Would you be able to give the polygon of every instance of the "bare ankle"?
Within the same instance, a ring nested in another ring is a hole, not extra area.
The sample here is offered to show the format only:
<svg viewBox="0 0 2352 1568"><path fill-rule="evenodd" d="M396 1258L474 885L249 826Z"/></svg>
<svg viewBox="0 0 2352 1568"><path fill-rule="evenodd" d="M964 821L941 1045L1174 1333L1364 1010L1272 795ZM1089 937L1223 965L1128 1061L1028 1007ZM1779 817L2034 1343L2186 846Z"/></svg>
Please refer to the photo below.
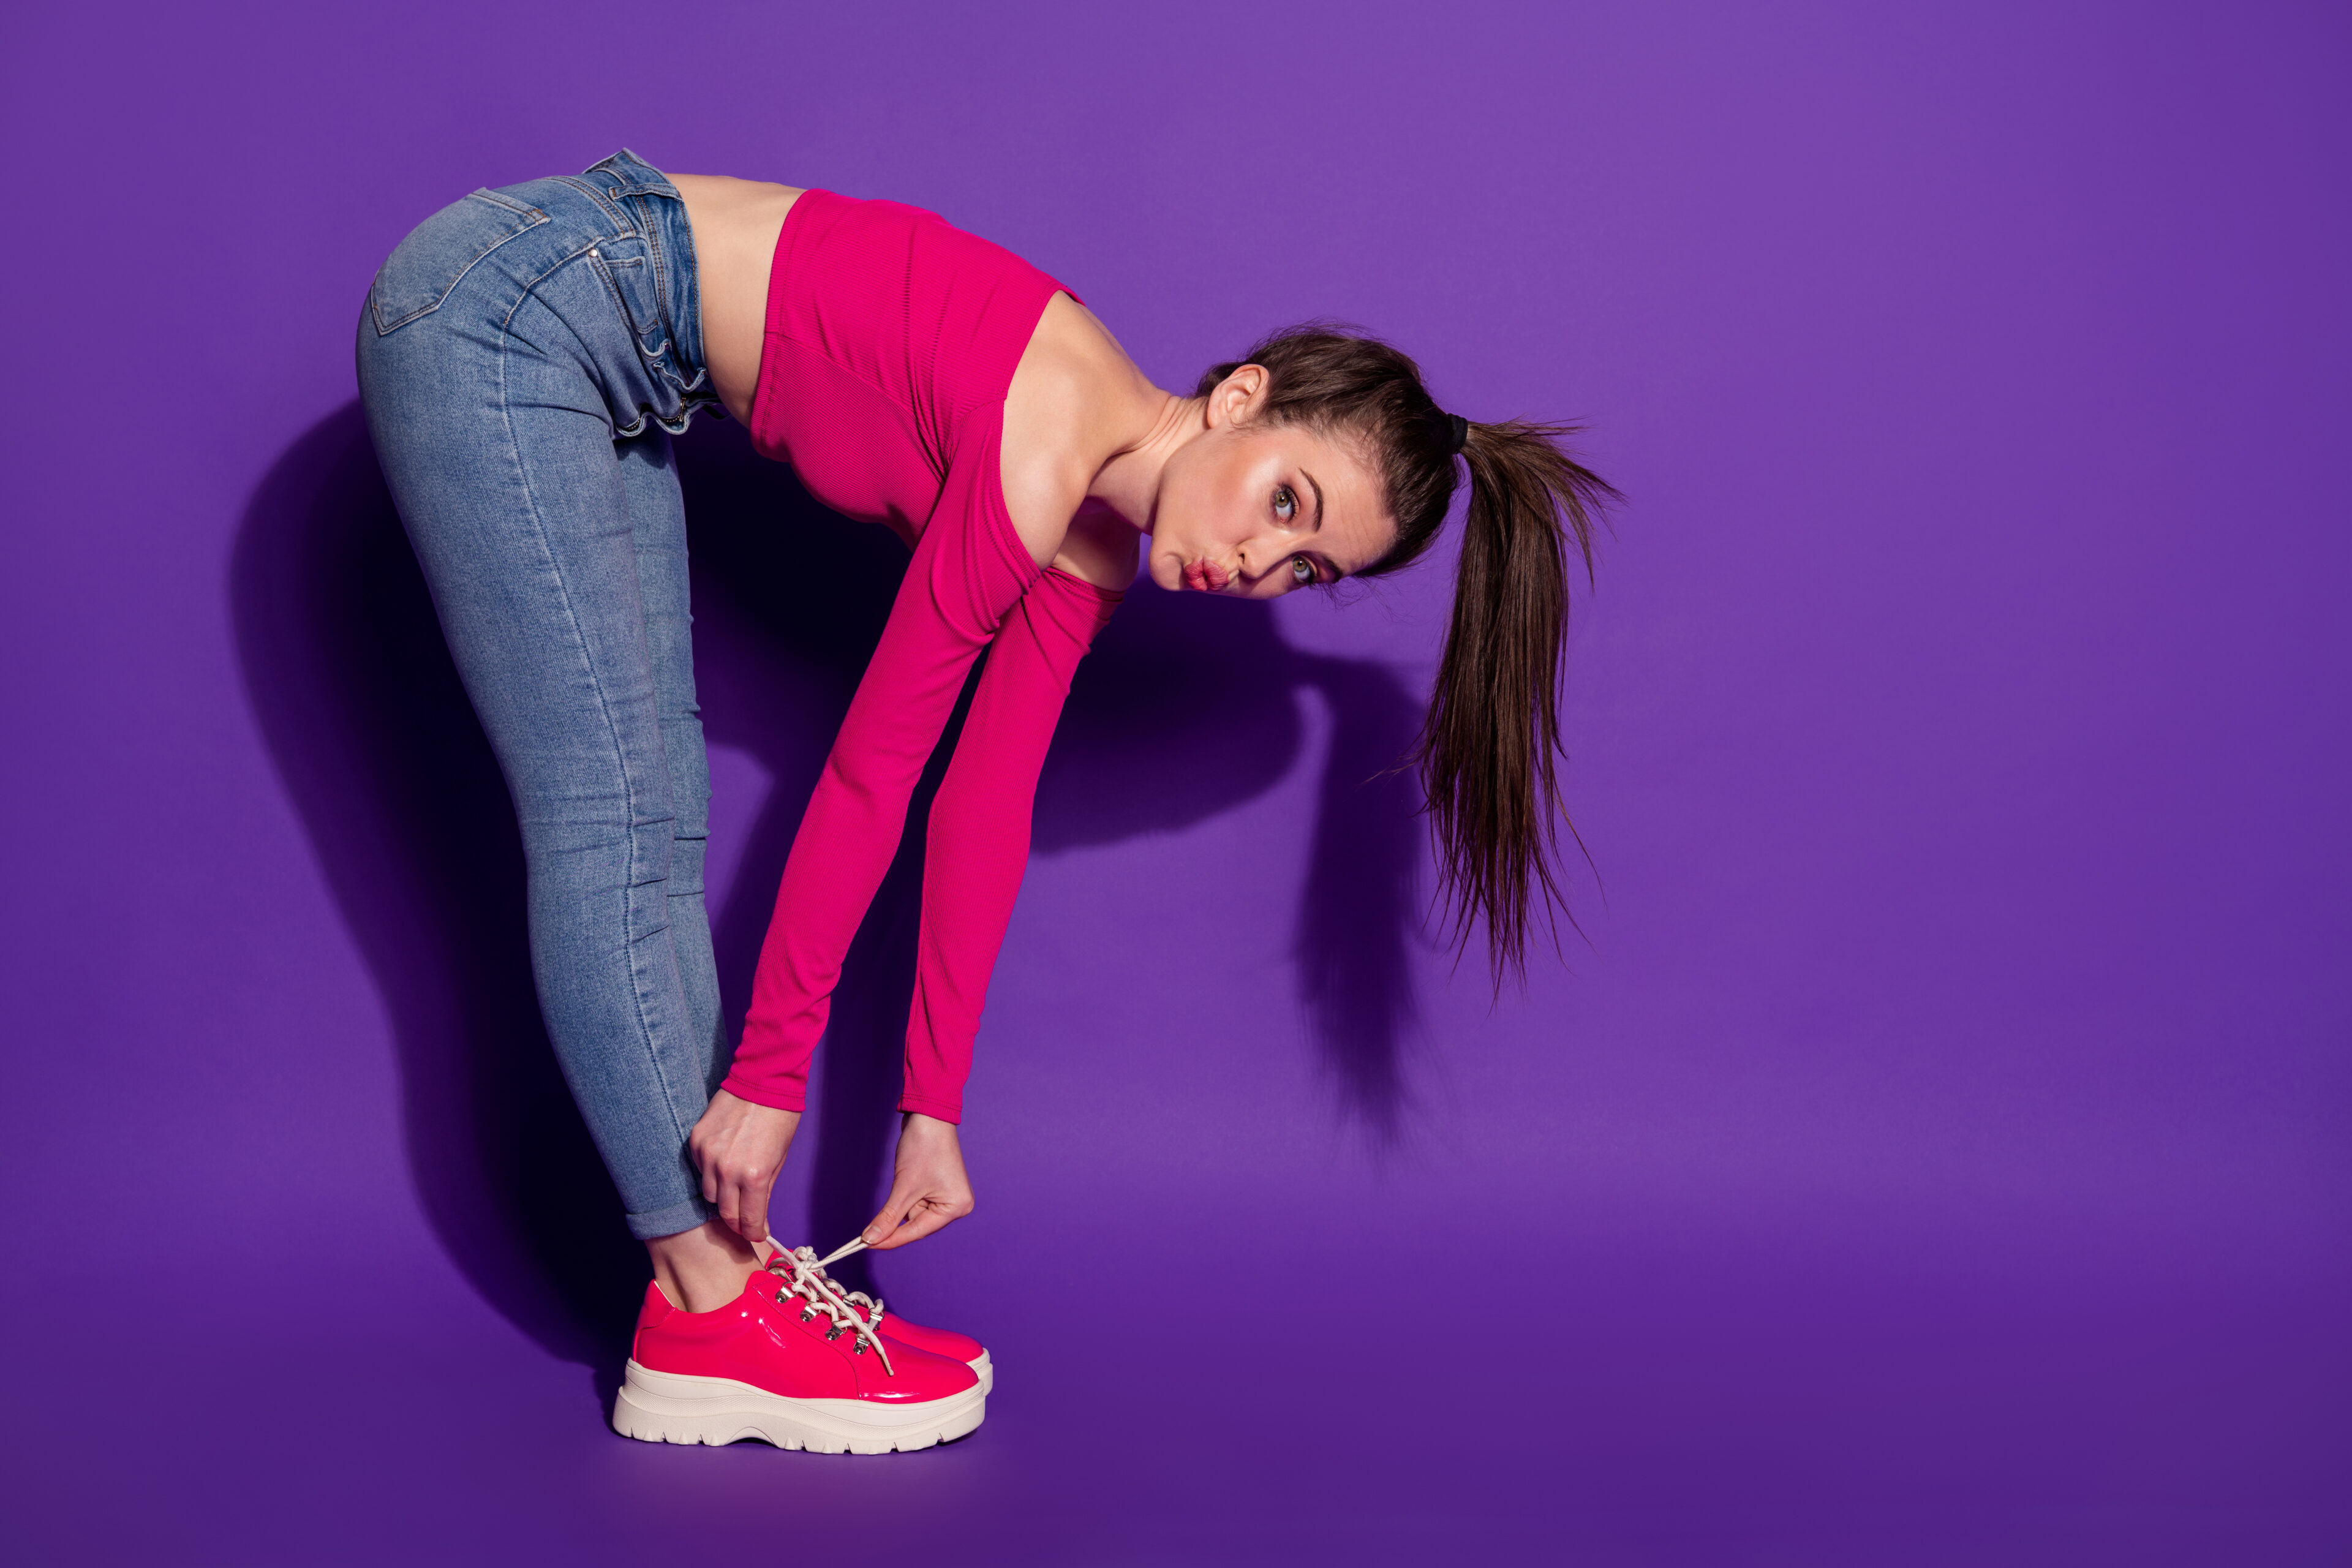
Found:
<svg viewBox="0 0 2352 1568"><path fill-rule="evenodd" d="M656 1285L672 1305L691 1312L717 1310L735 1300L741 1292L744 1283L761 1265L751 1245L724 1223L713 1219L692 1230L647 1241Z"/></svg>

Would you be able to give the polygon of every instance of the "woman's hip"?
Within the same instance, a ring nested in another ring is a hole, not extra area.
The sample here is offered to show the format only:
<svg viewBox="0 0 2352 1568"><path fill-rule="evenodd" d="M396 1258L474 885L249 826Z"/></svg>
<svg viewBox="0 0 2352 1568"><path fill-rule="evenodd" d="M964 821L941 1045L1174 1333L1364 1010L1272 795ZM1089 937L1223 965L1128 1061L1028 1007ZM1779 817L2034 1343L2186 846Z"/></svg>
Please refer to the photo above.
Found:
<svg viewBox="0 0 2352 1568"><path fill-rule="evenodd" d="M395 247L373 281L358 326L356 357L373 422L390 412L495 404L516 395L548 396L547 379L582 383L572 391L585 411L602 412L615 439L637 435L651 422L682 432L697 408L718 405L703 359L695 254L683 203L665 176L624 150L577 176L558 176L472 193L425 219Z"/></svg>

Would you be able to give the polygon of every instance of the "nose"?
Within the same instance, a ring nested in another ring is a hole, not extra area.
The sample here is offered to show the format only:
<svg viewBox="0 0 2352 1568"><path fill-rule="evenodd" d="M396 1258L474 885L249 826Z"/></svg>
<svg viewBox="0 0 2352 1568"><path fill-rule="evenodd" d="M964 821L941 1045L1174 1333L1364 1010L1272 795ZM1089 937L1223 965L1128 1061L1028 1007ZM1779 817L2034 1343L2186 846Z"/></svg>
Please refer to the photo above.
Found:
<svg viewBox="0 0 2352 1568"><path fill-rule="evenodd" d="M1244 585L1254 591L1280 568L1287 564L1291 552L1288 540L1285 536L1267 534L1252 539L1240 547L1236 553L1237 575Z"/></svg>

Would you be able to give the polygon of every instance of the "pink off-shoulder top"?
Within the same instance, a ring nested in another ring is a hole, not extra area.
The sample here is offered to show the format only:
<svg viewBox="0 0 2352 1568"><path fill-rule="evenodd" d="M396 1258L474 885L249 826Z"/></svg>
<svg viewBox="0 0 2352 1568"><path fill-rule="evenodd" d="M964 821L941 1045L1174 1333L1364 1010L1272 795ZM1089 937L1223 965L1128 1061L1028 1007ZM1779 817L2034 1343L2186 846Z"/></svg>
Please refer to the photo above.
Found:
<svg viewBox="0 0 2352 1568"><path fill-rule="evenodd" d="M888 525L911 545L914 556L793 841L761 955L742 1038L723 1087L747 1100L798 1111L845 952L901 838L910 796L978 655L988 654L971 707L929 818L916 983L907 1034L902 1109L956 1122L985 994L1026 862L1034 786L1076 667L1122 596L1056 569L1039 570L1016 534L1001 490L1003 398L1049 298L1064 286L1016 257L919 208L808 190L787 215L772 268L763 353L749 429L759 452L792 463L813 495L847 516Z"/></svg>

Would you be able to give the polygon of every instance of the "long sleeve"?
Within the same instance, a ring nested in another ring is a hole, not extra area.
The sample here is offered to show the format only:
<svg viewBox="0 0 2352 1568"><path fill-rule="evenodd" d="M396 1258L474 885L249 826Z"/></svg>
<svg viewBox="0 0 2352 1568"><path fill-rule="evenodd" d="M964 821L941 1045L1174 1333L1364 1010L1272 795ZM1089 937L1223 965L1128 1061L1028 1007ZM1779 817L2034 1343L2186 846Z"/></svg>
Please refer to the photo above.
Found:
<svg viewBox="0 0 2352 1568"><path fill-rule="evenodd" d="M764 345L749 426L756 450L793 464L814 496L849 516L887 524L915 544L910 568L793 840L759 962L741 1041L723 1087L742 1099L783 1110L803 1109L808 1069L848 947L901 840L911 795L980 650L996 641L933 816L925 881L921 973L908 1064L908 1102L933 1114L950 1114L959 1101L982 1000L1025 860L1031 794L1074 667L1107 611L1104 596L1066 574L1041 573L1015 532L1000 486L1003 399L1038 322L1061 284L1024 261L919 209L809 190L792 205L772 260Z"/></svg>
<svg viewBox="0 0 2352 1568"><path fill-rule="evenodd" d="M912 557L878 647L858 687L793 841L760 957L743 1036L724 1087L740 1098L781 1109L803 1110L808 1063L824 1026L843 959L899 842L911 794L978 654L1041 573L1022 547L993 482L999 439L988 431L969 460L958 463Z"/></svg>
<svg viewBox="0 0 2352 1568"><path fill-rule="evenodd" d="M898 1109L957 1122L985 994L1026 866L1036 783L1076 666L1122 596L1055 569L1033 583L997 632L962 731L929 818L915 986L906 1043L904 1088Z"/></svg>

